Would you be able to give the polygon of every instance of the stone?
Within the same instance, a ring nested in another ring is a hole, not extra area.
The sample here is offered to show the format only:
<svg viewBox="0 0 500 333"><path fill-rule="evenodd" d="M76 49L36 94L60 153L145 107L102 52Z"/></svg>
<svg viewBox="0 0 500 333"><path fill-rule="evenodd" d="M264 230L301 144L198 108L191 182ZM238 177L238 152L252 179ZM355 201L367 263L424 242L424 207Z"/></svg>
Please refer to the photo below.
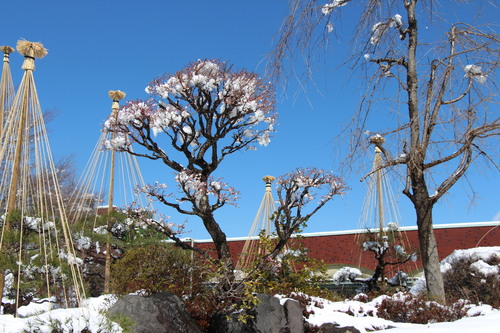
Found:
<svg viewBox="0 0 500 333"><path fill-rule="evenodd" d="M177 296L168 292L162 292L149 296L127 295L118 300L109 310L108 315L111 319L122 315L133 320L135 324L133 333L148 333L152 332L159 333L165 332L190 333L201 333L203 331L196 321L190 315L181 299Z"/></svg>
<svg viewBox="0 0 500 333"><path fill-rule="evenodd" d="M212 323L210 333L304 333L304 319L302 313L302 309L299 303L293 300L287 300L283 306L278 299L270 295L258 294L259 302L255 308L247 313L254 318L247 319L246 323L240 322L235 314L228 316L222 315L217 317Z"/></svg>
<svg viewBox="0 0 500 333"><path fill-rule="evenodd" d="M284 309L285 311L288 330L291 333L304 333L304 319L301 305L297 301L289 299L284 304Z"/></svg>
<svg viewBox="0 0 500 333"><path fill-rule="evenodd" d="M324 323L326 324L322 324L317 332L320 333L360 333L360 331L354 327L350 326L342 327L341 328L339 324L329 323Z"/></svg>
<svg viewBox="0 0 500 333"><path fill-rule="evenodd" d="M284 307L281 305L279 300L275 297L268 295L260 294L256 296L259 298L259 302L255 310L255 317L253 321L256 332L263 333L280 333L281 329L285 327L287 323L285 313Z"/></svg>

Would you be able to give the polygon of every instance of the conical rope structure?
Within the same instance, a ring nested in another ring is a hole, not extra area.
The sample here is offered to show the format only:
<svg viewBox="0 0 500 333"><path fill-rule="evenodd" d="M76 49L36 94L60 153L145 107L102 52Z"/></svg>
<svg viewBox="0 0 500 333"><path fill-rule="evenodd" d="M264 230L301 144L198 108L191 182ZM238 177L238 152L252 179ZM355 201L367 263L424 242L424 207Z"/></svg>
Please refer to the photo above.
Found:
<svg viewBox="0 0 500 333"><path fill-rule="evenodd" d="M115 139L114 133L106 133L102 132L88 161L71 197L70 215L74 221L81 221L81 229L90 229L97 233L106 233L105 266L105 278L103 292L107 293L111 292L110 275L112 246L111 231L113 227L111 218L106 218L114 212L128 208L145 210L153 214L154 210L151 199L139 189L145 187L145 183L135 156L126 152L115 151L112 146ZM112 114L117 114L119 107L119 101L125 97L125 93L117 90L108 93L112 101Z"/></svg>
<svg viewBox="0 0 500 333"><path fill-rule="evenodd" d="M388 174L389 170L382 168L382 157L381 150L375 146L375 155L372 167L372 172L368 179L368 183L367 192L364 201L359 222L359 229L366 231L356 235L356 241L360 244L353 254L358 260L358 266L361 267L364 257L372 259L374 254L368 251L368 244L375 242L379 243L383 250L388 245L386 261L395 261L389 258L389 254L395 247L400 256L411 250L410 243L406 233L400 229L399 223L401 219L397 205L397 201L392 188ZM384 273L387 277L395 275L398 270L408 271L417 270L416 264L412 261L406 261L408 262L395 265L387 265L382 275L382 281L384 278ZM380 140L379 145L386 140L380 136L375 136L372 140Z"/></svg>
<svg viewBox="0 0 500 333"><path fill-rule="evenodd" d="M82 277L74 249L58 177L58 171L55 167L49 144L48 138L33 75L35 59L44 57L47 53L42 44L22 40L17 43L17 51L25 57L22 67L24 74L5 121L1 134L0 161L1 170L0 189L1 234L0 243L0 279L3 283L6 275L10 275L9 284L14 283L9 290L15 290L15 308L26 295L51 298L61 305L68 306L79 305L84 294Z"/></svg>
<svg viewBox="0 0 500 333"><path fill-rule="evenodd" d="M10 61L10 54L14 52L14 48L7 46L0 46L0 49L3 53L3 62L2 73L0 83L0 137L2 132L3 128L4 119L6 114L10 109L12 104L15 92L9 63Z"/></svg>
<svg viewBox="0 0 500 333"><path fill-rule="evenodd" d="M275 178L271 176L266 176L262 178L266 185L264 196L254 220L252 226L237 263L236 268L241 270L242 269L249 268L256 258L260 255L262 250L259 245L259 236L262 232L266 236L270 236L273 230L271 223L271 219L276 210L275 203L273 198L271 185Z"/></svg>

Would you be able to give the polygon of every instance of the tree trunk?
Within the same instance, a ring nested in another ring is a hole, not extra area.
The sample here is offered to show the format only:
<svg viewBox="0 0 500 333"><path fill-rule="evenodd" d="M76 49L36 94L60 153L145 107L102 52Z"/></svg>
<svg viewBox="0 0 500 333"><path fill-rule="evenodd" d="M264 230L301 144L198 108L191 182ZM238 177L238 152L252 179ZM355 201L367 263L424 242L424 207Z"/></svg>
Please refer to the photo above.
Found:
<svg viewBox="0 0 500 333"><path fill-rule="evenodd" d="M110 294L111 292L111 249L112 251L111 242L111 238L108 232L108 238L106 246L105 263L105 272L104 287L104 291L103 289L104 294Z"/></svg>
<svg viewBox="0 0 500 333"><path fill-rule="evenodd" d="M433 228L432 214L433 202L431 202L429 198L415 199L413 203L415 207L417 216L418 235L420 244L421 258L422 259L428 294L431 299L444 304L445 302L445 296L443 279L440 269L440 263L438 254L438 250Z"/></svg>
<svg viewBox="0 0 500 333"><path fill-rule="evenodd" d="M209 203L208 195L203 195L198 203L199 208L197 214L201 219L206 229L210 235L214 243L217 252L218 258L230 272L230 274L233 274L234 265L233 265L231 256L225 233L221 229L219 224L215 220L212 209ZM208 182L208 176L201 177L203 182Z"/></svg>
<svg viewBox="0 0 500 333"><path fill-rule="evenodd" d="M228 268L232 269L233 267L232 260L227 240L225 233L221 230L219 226L211 214L203 219L203 222L213 241L216 248L217 253L218 257Z"/></svg>

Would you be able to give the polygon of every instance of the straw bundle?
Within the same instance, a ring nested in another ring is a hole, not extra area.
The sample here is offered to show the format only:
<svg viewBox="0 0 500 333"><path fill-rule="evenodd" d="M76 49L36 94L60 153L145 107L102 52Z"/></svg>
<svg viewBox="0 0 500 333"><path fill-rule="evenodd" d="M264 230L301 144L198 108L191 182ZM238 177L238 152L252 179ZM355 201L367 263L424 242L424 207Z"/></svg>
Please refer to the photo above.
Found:
<svg viewBox="0 0 500 333"><path fill-rule="evenodd" d="M119 90L113 91L114 90L110 90L108 93L109 97L114 101L119 101L123 99L126 95L126 93Z"/></svg>
<svg viewBox="0 0 500 333"><path fill-rule="evenodd" d="M47 51L41 43L34 42L30 42L25 40L19 40L17 44L17 49L19 53L25 56L36 58L43 58L48 53Z"/></svg>
<svg viewBox="0 0 500 333"><path fill-rule="evenodd" d="M15 49L9 46L0 46L0 50L5 54L9 54L14 52L15 50Z"/></svg>
<svg viewBox="0 0 500 333"><path fill-rule="evenodd" d="M27 70L34 70L35 66L34 65L34 58L43 58L47 54L47 50L43 46L41 43L34 42L30 42L25 40L19 40L17 44L17 51L24 56L25 56L25 60L23 64L22 69Z"/></svg>

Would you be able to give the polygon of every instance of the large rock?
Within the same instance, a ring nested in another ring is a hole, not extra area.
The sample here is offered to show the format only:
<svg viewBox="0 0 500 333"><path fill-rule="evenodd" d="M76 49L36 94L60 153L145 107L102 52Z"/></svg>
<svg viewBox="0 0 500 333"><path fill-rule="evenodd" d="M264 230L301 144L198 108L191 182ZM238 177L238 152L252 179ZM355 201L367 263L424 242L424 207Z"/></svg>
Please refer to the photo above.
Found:
<svg viewBox="0 0 500 333"><path fill-rule="evenodd" d="M148 333L152 332L159 333L165 332L188 333L194 333L203 332L195 320L191 317L184 304L178 296L167 292L163 292L148 296L127 295L116 302L110 309L108 314L112 320L120 315L130 318L135 322L134 333Z"/></svg>
<svg viewBox="0 0 500 333"><path fill-rule="evenodd" d="M286 315L288 332L293 333L304 333L304 320L303 313L301 305L297 301L288 299L284 304L285 313Z"/></svg>
<svg viewBox="0 0 500 333"><path fill-rule="evenodd" d="M279 299L269 295L258 294L259 302L255 309L248 312L253 318L247 320L246 323L239 321L236 315L228 316L219 316L213 323L211 329L211 333L304 333L304 321L300 304L292 300L287 300L284 306L281 305Z"/></svg>
<svg viewBox="0 0 500 333"><path fill-rule="evenodd" d="M256 332L263 333L280 333L282 328L286 327L287 321L285 315L284 307L280 303L279 299L269 295L260 294L256 296L259 298L259 302L255 310L255 317L253 321Z"/></svg>

